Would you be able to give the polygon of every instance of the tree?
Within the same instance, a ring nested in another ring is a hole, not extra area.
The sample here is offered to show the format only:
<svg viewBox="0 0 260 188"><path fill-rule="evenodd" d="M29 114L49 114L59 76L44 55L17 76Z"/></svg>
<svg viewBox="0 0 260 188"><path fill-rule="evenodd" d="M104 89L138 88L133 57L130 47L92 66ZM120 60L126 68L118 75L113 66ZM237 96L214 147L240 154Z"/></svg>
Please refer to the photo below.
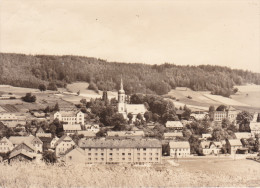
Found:
<svg viewBox="0 0 260 188"><path fill-rule="evenodd" d="M133 118L133 114L132 113L128 113L127 118L128 116L129 121L131 122Z"/></svg>
<svg viewBox="0 0 260 188"><path fill-rule="evenodd" d="M52 111L53 111L55 112L60 111L59 105L60 104L56 103Z"/></svg>
<svg viewBox="0 0 260 188"><path fill-rule="evenodd" d="M139 112L136 117L136 119L141 120L144 118L142 116Z"/></svg>
<svg viewBox="0 0 260 188"><path fill-rule="evenodd" d="M152 112L148 111L147 110L144 114L144 117L147 123L148 122L151 120L152 116Z"/></svg>
<svg viewBox="0 0 260 188"><path fill-rule="evenodd" d="M212 133L212 139L215 141L220 141L228 138L228 136L227 131L226 133L224 129L223 131L223 129L218 127L219 128L215 128Z"/></svg>
<svg viewBox="0 0 260 188"><path fill-rule="evenodd" d="M49 90L57 91L58 90L57 86L54 82L50 82L47 88Z"/></svg>
<svg viewBox="0 0 260 188"><path fill-rule="evenodd" d="M253 115L251 114L247 111L243 111L239 113L238 112L237 118L237 120L236 118L238 125L239 123L239 131L242 132L250 132L250 128L249 126L250 122L253 118Z"/></svg>
<svg viewBox="0 0 260 188"><path fill-rule="evenodd" d="M184 109L184 113L182 115L184 119L189 120L191 112L191 108L190 110L185 104Z"/></svg>
<svg viewBox="0 0 260 188"><path fill-rule="evenodd" d="M47 88L46 88L45 84L40 84L38 88L40 91L46 91Z"/></svg>
<svg viewBox="0 0 260 188"><path fill-rule="evenodd" d="M23 98L22 96L22 100L26 102L30 102L31 103L36 101L36 96L31 94L32 93L26 93L26 94Z"/></svg>
<svg viewBox="0 0 260 188"><path fill-rule="evenodd" d="M56 163L57 162L57 158L55 152L50 151L46 150L48 151L44 151L43 154L43 160L47 163Z"/></svg>
<svg viewBox="0 0 260 188"><path fill-rule="evenodd" d="M254 137L256 138L255 142L254 149L255 152L259 152L260 147L259 140L259 134L258 134Z"/></svg>
<svg viewBox="0 0 260 188"><path fill-rule="evenodd" d="M118 113L117 113L113 115L112 118L112 122L113 122L115 126L114 126L113 130L118 131L122 131L126 129L126 125L125 127L126 122L122 114Z"/></svg>
<svg viewBox="0 0 260 188"><path fill-rule="evenodd" d="M222 121L222 128L224 128L224 129L229 127L231 123L229 120L230 119L224 118Z"/></svg>
<svg viewBox="0 0 260 188"><path fill-rule="evenodd" d="M227 106L223 105L221 105L217 107L216 111L225 111L227 108Z"/></svg>
<svg viewBox="0 0 260 188"><path fill-rule="evenodd" d="M193 135L191 135L188 141L189 141L190 145L190 150L191 154L203 155L202 149L200 145L200 141L199 138Z"/></svg>
<svg viewBox="0 0 260 188"><path fill-rule="evenodd" d="M233 91L234 94L238 92L238 88L234 88Z"/></svg>

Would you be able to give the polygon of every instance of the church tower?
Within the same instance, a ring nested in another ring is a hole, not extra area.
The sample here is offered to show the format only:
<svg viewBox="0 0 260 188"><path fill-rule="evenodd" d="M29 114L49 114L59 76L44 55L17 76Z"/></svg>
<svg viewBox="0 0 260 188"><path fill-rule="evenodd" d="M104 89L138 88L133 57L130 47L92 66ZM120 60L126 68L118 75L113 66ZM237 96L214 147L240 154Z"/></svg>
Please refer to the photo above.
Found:
<svg viewBox="0 0 260 188"><path fill-rule="evenodd" d="M125 96L125 92L123 88L123 82L121 77L121 81L120 90L118 92L118 112L121 113L125 113L126 111Z"/></svg>

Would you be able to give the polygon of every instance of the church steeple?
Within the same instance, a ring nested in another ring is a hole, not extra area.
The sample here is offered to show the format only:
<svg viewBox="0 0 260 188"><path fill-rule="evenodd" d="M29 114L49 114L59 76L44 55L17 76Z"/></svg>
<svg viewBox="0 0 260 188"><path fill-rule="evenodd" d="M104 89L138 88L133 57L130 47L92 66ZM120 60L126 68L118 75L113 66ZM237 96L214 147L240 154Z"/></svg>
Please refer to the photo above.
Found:
<svg viewBox="0 0 260 188"><path fill-rule="evenodd" d="M121 111L121 113L125 112L125 92L123 88L123 81L121 77L120 90L118 92L118 110L119 114Z"/></svg>
<svg viewBox="0 0 260 188"><path fill-rule="evenodd" d="M123 83L122 78L121 76L121 81L120 90L124 90L123 87Z"/></svg>

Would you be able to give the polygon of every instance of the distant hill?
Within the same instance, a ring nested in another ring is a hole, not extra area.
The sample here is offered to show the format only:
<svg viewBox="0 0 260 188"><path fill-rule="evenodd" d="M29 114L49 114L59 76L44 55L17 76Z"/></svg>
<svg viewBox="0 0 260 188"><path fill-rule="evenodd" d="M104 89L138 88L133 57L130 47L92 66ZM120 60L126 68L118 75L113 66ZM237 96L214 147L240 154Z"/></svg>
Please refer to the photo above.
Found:
<svg viewBox="0 0 260 188"><path fill-rule="evenodd" d="M105 60L95 58L76 56L30 55L6 53L0 53L0 84L6 84L23 87L37 88L40 83L48 84L49 82L54 83L59 87L65 87L67 83L78 81L86 81L95 85L101 90L113 90L119 88L121 75L124 81L124 87L127 93L155 93L160 95L165 94L176 87L188 87L195 91L202 90L208 90L215 94L220 94L224 96L229 96L232 92L233 86L248 83L260 84L260 74L247 71L232 69L225 67L208 65L192 66L182 66L171 64L154 65L108 62Z"/></svg>

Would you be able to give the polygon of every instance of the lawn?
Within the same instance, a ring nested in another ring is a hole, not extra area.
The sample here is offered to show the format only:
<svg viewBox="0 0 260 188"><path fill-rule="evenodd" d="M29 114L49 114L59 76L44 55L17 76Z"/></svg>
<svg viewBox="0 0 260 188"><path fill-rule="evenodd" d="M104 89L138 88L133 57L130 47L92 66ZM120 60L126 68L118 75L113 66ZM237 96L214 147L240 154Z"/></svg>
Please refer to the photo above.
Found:
<svg viewBox="0 0 260 188"><path fill-rule="evenodd" d="M260 172L260 163L247 160L214 160L200 159L198 160L179 160L180 166L174 167L168 164L161 168L155 166L149 167L132 167L129 165L97 165L93 166L75 165L58 166L58 165L51 166L19 163L11 166L0 163L0 187L81 187L138 187L142 186L146 187L150 186L151 187L167 186L171 187L184 186L253 186L260 186L260 178L258 175Z"/></svg>

